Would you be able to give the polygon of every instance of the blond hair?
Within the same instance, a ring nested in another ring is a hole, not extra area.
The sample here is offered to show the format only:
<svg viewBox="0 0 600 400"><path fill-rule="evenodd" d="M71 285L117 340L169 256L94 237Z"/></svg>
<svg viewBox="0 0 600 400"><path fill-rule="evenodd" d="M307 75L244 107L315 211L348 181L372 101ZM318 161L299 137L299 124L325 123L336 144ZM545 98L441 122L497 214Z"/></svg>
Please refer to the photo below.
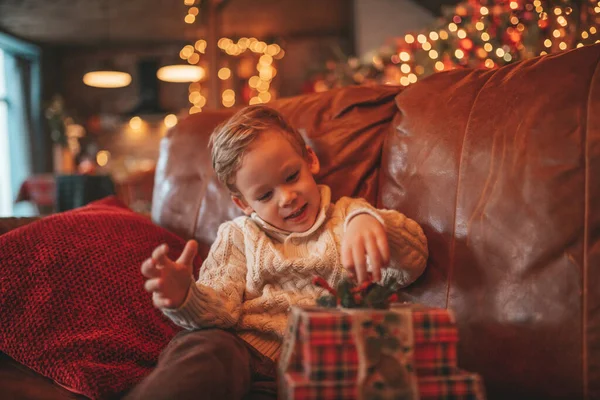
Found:
<svg viewBox="0 0 600 400"><path fill-rule="evenodd" d="M226 185L233 195L241 196L235 184L235 175L242 163L244 155L254 140L262 133L266 131L274 131L282 134L302 157L307 158L308 154L304 140L297 130L290 126L279 112L269 107L262 105L254 105L245 107L215 129L211 136L209 144L212 156L212 165L219 181Z"/></svg>

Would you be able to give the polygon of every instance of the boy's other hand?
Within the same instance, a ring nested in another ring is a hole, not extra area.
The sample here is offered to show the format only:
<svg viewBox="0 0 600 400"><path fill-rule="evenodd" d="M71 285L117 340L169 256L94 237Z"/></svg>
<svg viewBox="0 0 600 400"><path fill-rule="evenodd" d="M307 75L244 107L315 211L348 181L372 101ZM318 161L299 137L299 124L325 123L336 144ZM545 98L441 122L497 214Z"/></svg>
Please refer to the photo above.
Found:
<svg viewBox="0 0 600 400"><path fill-rule="evenodd" d="M175 261L171 260L167 255L169 250L166 244L157 247L152 253L152 257L148 259L142 264L141 269L142 275L147 278L144 286L146 291L153 293L153 305L158 308L179 308L186 299L190 284L192 283L193 266L193 260L197 253L198 246L196 241L190 239L187 243L180 257Z"/></svg>
<svg viewBox="0 0 600 400"><path fill-rule="evenodd" d="M341 255L343 267L355 274L359 284L366 280L368 276L367 267L367 255L370 263L374 281L379 282L382 276L381 269L389 263L390 255L387 235L384 226L375 218L368 214L359 214L350 220L343 238Z"/></svg>

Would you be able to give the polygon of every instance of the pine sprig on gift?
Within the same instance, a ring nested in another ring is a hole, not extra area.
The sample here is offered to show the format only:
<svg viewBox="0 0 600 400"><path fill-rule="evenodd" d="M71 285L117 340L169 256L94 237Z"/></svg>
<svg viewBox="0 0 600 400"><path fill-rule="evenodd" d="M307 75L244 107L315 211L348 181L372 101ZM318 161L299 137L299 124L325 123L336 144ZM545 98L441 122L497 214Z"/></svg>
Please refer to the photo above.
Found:
<svg viewBox="0 0 600 400"><path fill-rule="evenodd" d="M387 309L392 302L397 301L397 292L399 288L397 282L390 280L383 284L378 283L373 281L370 274L369 279L360 284L353 278L345 278L340 281L335 289L330 286L324 278L318 276L313 278L313 284L323 288L330 293L317 299L317 305L328 308L342 307L345 308L360 308Z"/></svg>

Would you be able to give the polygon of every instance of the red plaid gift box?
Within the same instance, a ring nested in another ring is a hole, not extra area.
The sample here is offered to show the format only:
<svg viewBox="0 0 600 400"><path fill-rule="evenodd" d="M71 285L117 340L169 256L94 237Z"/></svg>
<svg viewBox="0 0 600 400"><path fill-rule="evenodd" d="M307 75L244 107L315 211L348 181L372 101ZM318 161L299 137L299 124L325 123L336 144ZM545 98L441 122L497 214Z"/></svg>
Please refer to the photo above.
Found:
<svg viewBox="0 0 600 400"><path fill-rule="evenodd" d="M358 352L352 328L353 324L353 313L332 309L312 308L304 308L300 315L298 338L295 351L298 356L296 362L301 365L296 365L294 370L304 372L309 379L317 380L342 379L356 379L359 366ZM458 340L457 331L452 313L445 309L430 308L419 306L411 306L414 347L414 366L418 375L452 374L456 368L456 344ZM368 313L380 314L389 312L385 310L367 310Z"/></svg>
<svg viewBox="0 0 600 400"><path fill-rule="evenodd" d="M355 398L368 398L375 393L381 398L419 398L428 398L483 399L483 387L479 376L458 371L456 360L456 345L458 337L453 314L447 310L414 305L398 305L389 310L360 309L356 310L293 307L289 322L287 334L279 363L282 397L289 399L317 398L324 399ZM384 396L379 396L379 390L387 390ZM402 387L408 388L404 393Z"/></svg>
<svg viewBox="0 0 600 400"><path fill-rule="evenodd" d="M454 375L426 376L417 378L419 395L419 400L437 400L441 399L464 400L480 400L485 399L484 388L479 375L457 370ZM351 380L331 381L314 381L308 379L300 373L285 373L282 378L282 384L281 399L308 400L354 400L359 398L356 382Z"/></svg>

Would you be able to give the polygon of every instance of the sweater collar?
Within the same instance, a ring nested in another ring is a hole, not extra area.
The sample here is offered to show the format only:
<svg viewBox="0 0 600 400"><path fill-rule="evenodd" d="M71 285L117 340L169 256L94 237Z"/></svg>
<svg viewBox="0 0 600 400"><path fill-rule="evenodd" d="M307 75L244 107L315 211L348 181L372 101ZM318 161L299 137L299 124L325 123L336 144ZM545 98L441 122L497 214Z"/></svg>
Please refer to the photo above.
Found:
<svg viewBox="0 0 600 400"><path fill-rule="evenodd" d="M320 211L312 227L306 231L302 232L291 232L280 229L270 224L262 219L254 212L251 214L250 218L258 224L270 236L283 242L285 239L295 237L307 237L321 227L326 219L328 210L331 203L331 191L329 187L325 185L317 185L320 193Z"/></svg>

